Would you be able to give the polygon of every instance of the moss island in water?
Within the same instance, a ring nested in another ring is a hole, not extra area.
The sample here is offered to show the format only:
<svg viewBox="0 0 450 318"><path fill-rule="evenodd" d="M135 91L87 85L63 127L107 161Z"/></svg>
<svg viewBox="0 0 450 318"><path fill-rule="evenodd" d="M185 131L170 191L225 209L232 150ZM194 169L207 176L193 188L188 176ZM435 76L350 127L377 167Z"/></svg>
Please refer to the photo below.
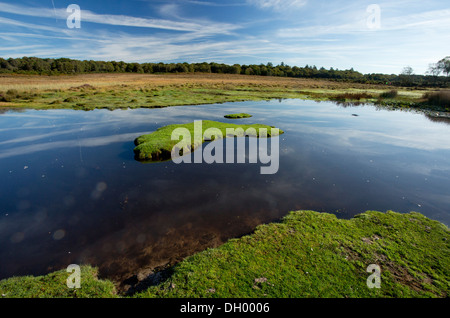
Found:
<svg viewBox="0 0 450 318"><path fill-rule="evenodd" d="M135 294L134 297L219 298L335 298L365 298L369 297L384 298L448 297L450 293L450 233L447 226L415 212L404 214L389 211L385 213L370 211L360 214L349 220L338 219L335 215L310 211L294 211L279 222L259 226L252 234L231 240L217 248L211 248L187 258L168 270L167 279ZM75 290L67 288L66 281L69 274L64 270L39 277L14 277L0 281L0 292L3 297L130 297L118 294L112 283L98 279L96 270L83 266L81 289ZM367 270L372 263L380 268L380 288L369 288L368 283L374 273Z"/></svg>
<svg viewBox="0 0 450 318"><path fill-rule="evenodd" d="M162 161L170 160L172 157L172 151L176 146L191 152L201 146L204 142L227 137L243 137L247 136L256 137L272 137L285 133L279 129L272 129L276 127L260 124L254 124L242 125L205 120L187 124L177 124L165 126L158 129L153 133L141 136L136 139L134 151L136 160L147 162ZM187 133L189 138L184 139L180 142L178 137L182 137L182 134L176 132L181 129ZM174 135L176 140L171 140ZM263 132L266 131L267 135Z"/></svg>
<svg viewBox="0 0 450 318"><path fill-rule="evenodd" d="M234 119L251 118L252 116L252 115L245 113L240 113L236 114L230 114L223 116L226 118L230 119Z"/></svg>

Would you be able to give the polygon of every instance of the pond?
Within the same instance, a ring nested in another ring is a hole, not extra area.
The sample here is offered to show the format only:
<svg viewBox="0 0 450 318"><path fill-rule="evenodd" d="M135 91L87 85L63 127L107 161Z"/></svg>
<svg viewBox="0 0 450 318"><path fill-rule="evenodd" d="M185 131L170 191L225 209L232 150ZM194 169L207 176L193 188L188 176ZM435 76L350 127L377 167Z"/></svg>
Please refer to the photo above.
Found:
<svg viewBox="0 0 450 318"><path fill-rule="evenodd" d="M275 100L155 109L75 111L71 110L28 110L21 112L4 111L0 116L0 261L0 279L16 275L37 275L65 268L70 264L91 264L100 268L101 276L122 281L135 275L147 275L152 268L176 262L196 252L219 245L231 238L249 234L257 225L279 220L290 211L304 209L332 213L341 218L348 218L368 210L407 212L416 211L446 224L450 224L450 126L447 122L433 120L419 113L378 109L373 106L342 107L332 103L295 100ZM286 132L279 137L279 168L277 174L260 174L261 164L246 163L238 164L176 164L171 161L146 164L134 160L134 139L168 124L193 122L195 120L210 120L234 123L258 123L276 126ZM251 113L252 118L234 120L223 118L227 113Z"/></svg>

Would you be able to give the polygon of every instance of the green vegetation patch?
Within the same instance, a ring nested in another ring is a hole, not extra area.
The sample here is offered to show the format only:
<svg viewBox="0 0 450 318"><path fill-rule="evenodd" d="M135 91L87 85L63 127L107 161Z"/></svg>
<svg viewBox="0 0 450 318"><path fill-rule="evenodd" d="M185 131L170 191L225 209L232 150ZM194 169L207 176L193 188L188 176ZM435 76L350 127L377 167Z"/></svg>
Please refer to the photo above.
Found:
<svg viewBox="0 0 450 318"><path fill-rule="evenodd" d="M240 113L236 114L229 114L224 116L225 118L232 119L237 119L248 118L252 117L252 115L245 113Z"/></svg>
<svg viewBox="0 0 450 318"><path fill-rule="evenodd" d="M361 214L350 220L337 219L335 215L308 211L292 212L280 223L259 226L253 234L232 240L218 248L210 249L186 259L174 267L172 276L164 282L134 296L139 297L180 297L260 298L351 297L448 297L450 290L450 235L447 227L418 213L399 214L391 211L384 213L371 211ZM373 282L367 269L372 263L381 267L380 288L368 288L367 281Z"/></svg>
<svg viewBox="0 0 450 318"><path fill-rule="evenodd" d="M218 137L228 138L227 129L234 129L236 134L232 136L240 137L244 137L252 128L255 133L254 137L260 137L260 129L266 129L267 133L267 137L270 137L285 133L281 130L278 130L278 134L272 130L273 126L258 124L240 125L206 120L201 122L201 130L195 131L198 126L194 123L169 125L161 128L150 134L138 137L135 141L136 146L134 150L135 158L140 161L159 161L170 160L172 153L172 149L178 145L180 149L185 148L191 152L198 148L206 141L211 141ZM172 140L172 133L178 129L187 129L191 138L180 140ZM197 134L199 138L194 138Z"/></svg>
<svg viewBox="0 0 450 318"><path fill-rule="evenodd" d="M396 98L398 95L398 91L396 90L392 90L388 91L381 93L379 97L382 99L389 99Z"/></svg>
<svg viewBox="0 0 450 318"><path fill-rule="evenodd" d="M33 277L33 276L14 277L0 281L0 293L2 298L112 298L117 297L116 290L112 282L105 280L99 280L97 277L98 274L97 269L90 266L81 266L80 283L80 288L69 288L67 285L67 280L71 274L64 270L59 271L42 276Z"/></svg>
<svg viewBox="0 0 450 318"><path fill-rule="evenodd" d="M209 249L187 258L170 269L170 276L164 281L132 296L142 298L172 297L183 298L189 297L198 298L216 297L221 298L335 298L348 297L352 298L369 297L387 298L448 297L450 292L450 235L448 227L415 212L401 214L390 211L386 213L371 211L360 214L349 220L338 219L335 215L310 211L297 211L291 213L280 222L260 226L251 234L238 239L233 239L218 248ZM66 283L70 274L63 270L43 276L14 277L0 281L0 293L3 298L27 298L31 297L50 298L103 298L124 297L117 294L112 282L98 279L96 269L89 266L81 266L81 289L69 289ZM380 288L369 288L367 282L374 282L367 269L373 263L381 268Z"/></svg>
<svg viewBox="0 0 450 318"><path fill-rule="evenodd" d="M445 91L431 92L425 93L423 97L425 99L425 103L431 105L445 107L447 111L450 111L450 91L448 90L443 90Z"/></svg>

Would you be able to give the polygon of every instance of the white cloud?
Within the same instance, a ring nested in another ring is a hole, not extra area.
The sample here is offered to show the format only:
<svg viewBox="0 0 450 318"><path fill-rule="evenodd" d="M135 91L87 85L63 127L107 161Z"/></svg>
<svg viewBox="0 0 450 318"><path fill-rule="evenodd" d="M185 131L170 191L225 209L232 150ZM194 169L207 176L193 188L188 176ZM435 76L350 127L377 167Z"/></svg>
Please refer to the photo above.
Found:
<svg viewBox="0 0 450 318"><path fill-rule="evenodd" d="M161 29L168 30L190 32L198 32L214 34L226 34L239 28L237 25L224 23L211 23L209 20L202 23L186 22L181 22L163 19L152 19L121 15L98 14L87 10L81 10L81 16L82 22L87 22L110 25ZM0 12L10 13L20 15L48 18L56 18L65 20L69 16L65 9L53 9L28 7L0 2Z"/></svg>
<svg viewBox="0 0 450 318"><path fill-rule="evenodd" d="M262 9L269 9L277 11L280 11L296 9L303 7L307 2L307 0L247 0L247 2L251 5L257 6L258 7Z"/></svg>
<svg viewBox="0 0 450 318"><path fill-rule="evenodd" d="M348 14L348 18L345 23L336 22L332 17L324 18L324 20L328 20L327 24L289 28L284 28L279 30L277 35L281 37L304 38L312 38L320 36L333 35L344 35L365 32L378 33L382 32L401 31L403 30L412 32L423 31L427 29L434 30L448 30L450 27L450 9L446 10L439 10L429 11L417 14L389 17L382 16L382 28L375 32L369 29L366 23L368 16L356 11Z"/></svg>
<svg viewBox="0 0 450 318"><path fill-rule="evenodd" d="M150 132L137 132L135 133L131 133L114 135L102 137L95 137L89 138L68 140L62 141L42 143L35 143L31 145L21 146L2 151L0 155L0 159L12 157L19 155L30 154L36 153L36 152L52 150L61 148L84 147L95 147L106 146L110 144L124 142L128 142L133 140L139 136L144 134L148 134Z"/></svg>
<svg viewBox="0 0 450 318"><path fill-rule="evenodd" d="M169 3L169 4L162 5L158 10L161 15L166 17L179 18L180 14L179 13L180 9L178 5L173 3Z"/></svg>
<svg viewBox="0 0 450 318"><path fill-rule="evenodd" d="M5 17L0 17L0 25L3 24L9 26L21 27L34 30L48 31L51 32L60 32L64 30L64 29L46 26L23 22L12 19L4 18ZM2 11L1 7L0 6L0 11Z"/></svg>

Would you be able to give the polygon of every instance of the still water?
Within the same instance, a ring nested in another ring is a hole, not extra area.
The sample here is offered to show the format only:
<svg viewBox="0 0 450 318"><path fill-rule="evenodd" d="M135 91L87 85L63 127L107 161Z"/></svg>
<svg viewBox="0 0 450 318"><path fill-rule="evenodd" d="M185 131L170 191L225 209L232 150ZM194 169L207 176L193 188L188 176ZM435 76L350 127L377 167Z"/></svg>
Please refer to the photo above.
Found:
<svg viewBox="0 0 450 318"><path fill-rule="evenodd" d="M0 117L0 279L15 275L42 274L76 264L88 263L99 267L102 276L121 281L155 267L178 261L191 254L220 244L231 238L250 233L257 225L278 220L292 210L305 209L334 213L340 218L349 218L367 210L407 212L416 211L448 225L450 220L450 126L448 122L432 120L419 113L379 110L373 106L341 107L335 104L296 100L249 102L156 109L75 111L57 110L12 112L4 111ZM254 116L237 122L275 125L286 132L279 139L280 148L279 169L275 175L260 175L261 164L176 164L172 162L145 164L135 161L133 151L135 138L165 125L203 120L238 123L222 117L228 113L249 112Z"/></svg>

